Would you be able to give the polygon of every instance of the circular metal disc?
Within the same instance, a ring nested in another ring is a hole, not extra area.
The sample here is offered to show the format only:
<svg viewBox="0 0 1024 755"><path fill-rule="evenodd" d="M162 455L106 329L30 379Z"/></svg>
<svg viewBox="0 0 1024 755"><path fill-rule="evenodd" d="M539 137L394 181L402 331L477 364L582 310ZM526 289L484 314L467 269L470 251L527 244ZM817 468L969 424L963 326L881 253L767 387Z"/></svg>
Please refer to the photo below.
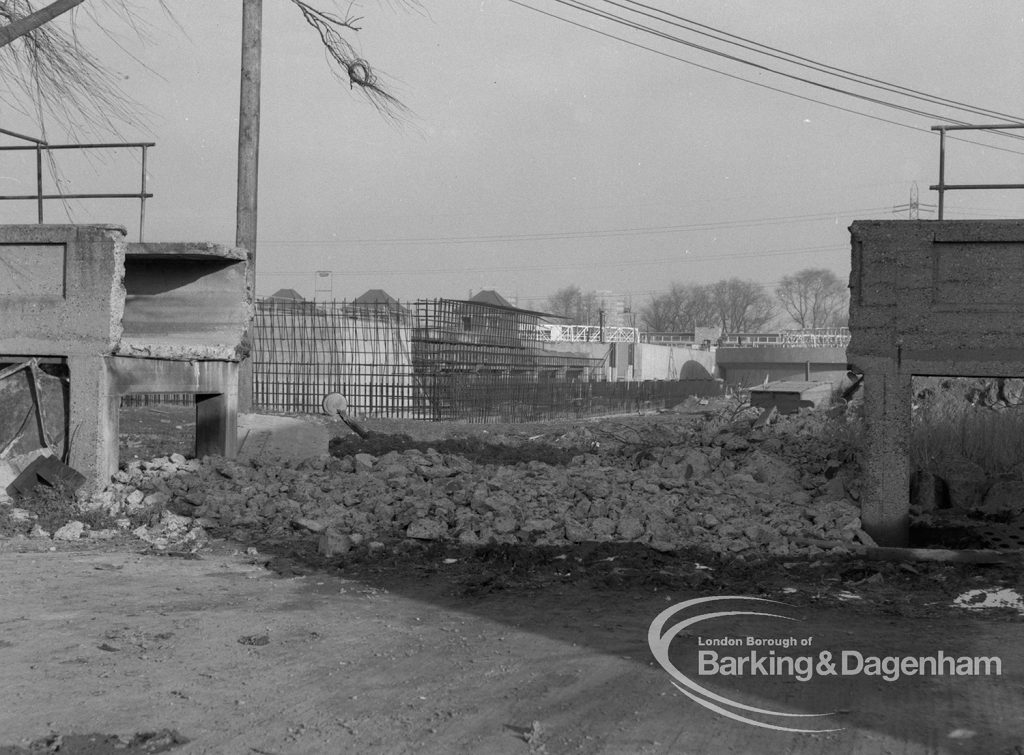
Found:
<svg viewBox="0 0 1024 755"><path fill-rule="evenodd" d="M326 395L322 401L322 408L326 414L333 416L347 413L348 409L348 401L341 393L334 392Z"/></svg>

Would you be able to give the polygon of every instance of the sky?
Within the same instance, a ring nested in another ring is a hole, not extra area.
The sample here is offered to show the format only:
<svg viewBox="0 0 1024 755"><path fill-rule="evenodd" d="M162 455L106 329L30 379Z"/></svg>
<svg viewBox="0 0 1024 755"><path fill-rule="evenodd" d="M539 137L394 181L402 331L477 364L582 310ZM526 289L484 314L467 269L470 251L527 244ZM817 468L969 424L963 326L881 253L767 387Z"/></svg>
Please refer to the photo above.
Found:
<svg viewBox="0 0 1024 755"><path fill-rule="evenodd" d="M927 111L923 116L880 106L600 19L556 0L423 0L420 6L367 2L355 6L362 30L350 38L409 111L396 120L384 117L330 70L317 37L290 0L264 0L257 294L292 288L307 297L351 298L378 287L401 299L466 296L491 287L522 307L543 309L547 296L570 284L628 300L636 309L674 283L706 283L733 276L756 281L771 292L782 277L808 267L828 268L844 279L849 274L849 224L856 219L904 217L915 182L923 205L936 204L939 146L931 127L945 117L979 124L1005 121L858 85L636 15L638 3L585 0L591 8L618 13L678 38L826 84ZM172 2L173 18L157 10L139 10L147 25L141 39L104 4L76 18L80 39L118 75L141 116L117 133L63 134L60 128L1 105L0 127L59 140L153 140L147 163L146 240L234 242L241 0ZM644 0L647 6L846 71L1024 119L1024 10L1009 0L811 2L807 0ZM1020 183L1024 140L963 131L947 144L948 183ZM140 167L137 151L118 151L87 162L63 152L55 158L66 191L137 191ZM946 218L1022 217L1024 192L962 192L947 194ZM130 200L69 201L72 222L122 223L134 241L139 233L138 203ZM27 155L0 153L0 194L31 191L35 172ZM0 222L35 222L32 202L2 202ZM64 206L48 202L46 222L68 222Z"/></svg>

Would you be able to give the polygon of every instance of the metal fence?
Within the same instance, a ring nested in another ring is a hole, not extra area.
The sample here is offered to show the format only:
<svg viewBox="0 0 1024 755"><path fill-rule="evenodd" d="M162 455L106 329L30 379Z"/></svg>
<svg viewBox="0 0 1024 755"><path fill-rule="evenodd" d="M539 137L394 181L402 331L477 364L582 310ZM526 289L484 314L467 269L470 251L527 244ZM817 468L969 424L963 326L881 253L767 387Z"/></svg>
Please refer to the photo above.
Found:
<svg viewBox="0 0 1024 755"><path fill-rule="evenodd" d="M436 420L517 421L576 415L586 410L586 383L603 360L546 350L544 335L537 326L538 317L535 313L469 301L438 299L415 302L412 358L423 401L419 417Z"/></svg>
<svg viewBox="0 0 1024 755"><path fill-rule="evenodd" d="M270 298L257 301L253 332L254 402L260 410L318 414L324 395L337 392L345 396L354 414L373 417L480 422L516 422L598 415L673 404L692 394L714 395L722 389L715 381L604 382L607 359L556 350L539 327L535 313L476 302L444 299L423 300L407 303L312 302ZM123 405L139 405L169 400L170 396L124 396ZM190 402L192 396L181 396L174 403Z"/></svg>
<svg viewBox="0 0 1024 755"><path fill-rule="evenodd" d="M267 411L318 412L325 394L336 392L345 396L353 413L366 416L436 420L515 421L579 415L594 409L586 383L603 360L546 350L533 313L475 302L439 299L402 303L317 302L267 299L257 301L253 348L254 403Z"/></svg>
<svg viewBox="0 0 1024 755"><path fill-rule="evenodd" d="M423 402L413 370L411 355L412 312L401 304L291 301L270 298L258 301L253 329L253 353L254 403L262 408L290 412L319 412L324 395L334 392L344 394L353 412L395 417L415 417Z"/></svg>

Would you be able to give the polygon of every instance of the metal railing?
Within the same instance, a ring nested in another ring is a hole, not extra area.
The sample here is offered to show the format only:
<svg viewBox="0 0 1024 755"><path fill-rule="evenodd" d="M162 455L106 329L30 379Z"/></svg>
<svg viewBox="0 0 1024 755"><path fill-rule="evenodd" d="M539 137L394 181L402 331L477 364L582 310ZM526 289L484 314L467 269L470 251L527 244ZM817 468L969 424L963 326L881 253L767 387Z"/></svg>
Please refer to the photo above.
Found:
<svg viewBox="0 0 1024 755"><path fill-rule="evenodd" d="M787 347L846 348L850 340L850 333L847 327L780 331L773 333L728 334L712 342L714 346L729 347ZM685 345L698 346L693 333L646 333L641 336L642 342L653 344L670 345Z"/></svg>
<svg viewBox="0 0 1024 755"><path fill-rule="evenodd" d="M562 342L581 343L588 342L611 343L639 343L639 332L636 328L583 325L543 325L538 327L539 340L551 342Z"/></svg>
<svg viewBox="0 0 1024 755"><path fill-rule="evenodd" d="M1024 184L945 184L945 144L947 131L966 130L1005 130L1024 129L1024 124L1016 123L1004 123L1002 124L968 125L940 125L932 126L931 130L940 132L939 184L931 185L930 189L938 192L938 207L937 220L943 220L944 212L944 195L946 191L957 190L1009 190L1024 189Z"/></svg>
<svg viewBox="0 0 1024 755"><path fill-rule="evenodd" d="M815 329L788 331L781 333L782 340L780 345L791 347L831 348L846 348L849 344L851 336L848 328L822 328Z"/></svg>
<svg viewBox="0 0 1024 755"><path fill-rule="evenodd" d="M36 193L23 195L0 195L0 201L34 200L37 204L38 223L44 223L44 202L48 200L89 199L139 199L140 205L139 242L144 239L145 205L147 198L152 198L153 194L147 192L147 178L146 173L148 148L156 146L153 142L89 143L81 144L50 144L42 140L0 128L0 133L32 143L28 145L0 145L0 151L34 151L36 158ZM141 149L141 170L140 191L133 193L65 193L43 194L43 153L58 150L123 149L121 148Z"/></svg>

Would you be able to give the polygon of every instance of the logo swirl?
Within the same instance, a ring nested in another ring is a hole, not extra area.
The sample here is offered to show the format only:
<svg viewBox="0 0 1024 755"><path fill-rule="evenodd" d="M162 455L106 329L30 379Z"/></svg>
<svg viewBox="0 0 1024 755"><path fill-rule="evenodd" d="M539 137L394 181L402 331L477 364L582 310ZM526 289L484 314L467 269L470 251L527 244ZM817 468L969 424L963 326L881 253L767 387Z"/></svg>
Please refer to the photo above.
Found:
<svg viewBox="0 0 1024 755"><path fill-rule="evenodd" d="M669 649L672 641L684 630L703 621L724 617L743 616L761 616L782 619L788 621L799 621L785 615L755 611L722 611L698 614L682 620L666 629L668 622L679 613L694 606L716 602L740 600L789 605L778 601L746 596L720 596L693 599L673 605L655 617L650 626L648 636L649 645L656 660L673 679L673 686L693 701L712 711L736 721L763 728L787 732L808 733L840 732L841 728L808 729L758 721L735 711L789 719L817 718L835 714L831 713L789 713L761 708L738 702L717 694L699 685L676 668L669 657Z"/></svg>

